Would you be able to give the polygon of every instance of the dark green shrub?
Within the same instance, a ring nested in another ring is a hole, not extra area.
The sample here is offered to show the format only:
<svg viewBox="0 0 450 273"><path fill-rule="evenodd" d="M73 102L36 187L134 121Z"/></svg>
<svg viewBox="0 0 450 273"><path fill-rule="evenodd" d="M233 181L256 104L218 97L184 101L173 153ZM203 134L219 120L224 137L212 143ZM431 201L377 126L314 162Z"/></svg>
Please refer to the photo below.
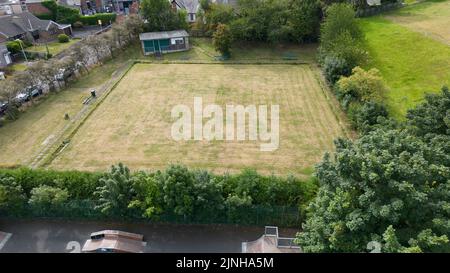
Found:
<svg viewBox="0 0 450 273"><path fill-rule="evenodd" d="M332 56L325 56L324 60L322 65L326 80L331 84L333 84L339 80L341 76L349 76L351 73L352 67L350 67L344 59L338 57Z"/></svg>
<svg viewBox="0 0 450 273"><path fill-rule="evenodd" d="M16 40L12 41L8 41L6 44L8 51L9 51L14 54L15 53L21 52L23 47L24 49L25 47L25 45L23 41L19 40ZM23 46L21 48L21 43L22 45Z"/></svg>
<svg viewBox="0 0 450 273"><path fill-rule="evenodd" d="M98 13L94 15L83 16L79 17L79 19L78 21L82 23L84 25L98 25L98 21L101 20L103 26L104 25L108 25L111 23L115 22L116 18L116 14L114 13Z"/></svg>
<svg viewBox="0 0 450 273"><path fill-rule="evenodd" d="M69 42L69 36L65 34L59 34L57 37L59 43L65 43Z"/></svg>

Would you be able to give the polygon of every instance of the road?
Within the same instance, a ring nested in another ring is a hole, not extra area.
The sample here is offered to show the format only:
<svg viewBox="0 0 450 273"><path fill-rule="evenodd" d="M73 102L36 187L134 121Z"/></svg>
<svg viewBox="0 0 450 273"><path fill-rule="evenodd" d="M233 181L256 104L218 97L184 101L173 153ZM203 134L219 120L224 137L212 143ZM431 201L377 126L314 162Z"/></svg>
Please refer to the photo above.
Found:
<svg viewBox="0 0 450 273"><path fill-rule="evenodd" d="M78 252L77 246L82 246L92 232L108 229L114 229L143 234L147 245L145 252L161 252L165 253L176 252L231 252L235 253L241 251L241 242L246 241L252 241L260 237L264 232L264 227L247 227L228 225L185 225L163 224L129 223L99 222L82 222L55 220L0 220L0 231L12 234L0 249L0 253L9 253L20 252L33 253ZM294 236L295 230L290 229L280 231L281 236Z"/></svg>

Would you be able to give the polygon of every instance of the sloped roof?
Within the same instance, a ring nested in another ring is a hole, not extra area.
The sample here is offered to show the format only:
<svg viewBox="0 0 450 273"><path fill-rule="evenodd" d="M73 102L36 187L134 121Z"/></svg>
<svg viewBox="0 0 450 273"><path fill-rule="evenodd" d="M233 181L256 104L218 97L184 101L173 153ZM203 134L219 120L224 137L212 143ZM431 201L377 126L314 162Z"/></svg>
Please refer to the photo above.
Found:
<svg viewBox="0 0 450 273"><path fill-rule="evenodd" d="M183 37L187 37L190 35L184 30L177 30L173 31L154 32L142 33L140 35L140 40L151 40L166 39Z"/></svg>
<svg viewBox="0 0 450 273"><path fill-rule="evenodd" d="M0 32L8 37L19 35L29 31L38 30L46 30L49 25L52 21L48 20L42 20L38 18L32 14L28 12L24 12L19 14L9 15L0 16Z"/></svg>
<svg viewBox="0 0 450 273"><path fill-rule="evenodd" d="M189 13L197 13L200 6L199 1L200 0L175 0L178 6L184 9Z"/></svg>

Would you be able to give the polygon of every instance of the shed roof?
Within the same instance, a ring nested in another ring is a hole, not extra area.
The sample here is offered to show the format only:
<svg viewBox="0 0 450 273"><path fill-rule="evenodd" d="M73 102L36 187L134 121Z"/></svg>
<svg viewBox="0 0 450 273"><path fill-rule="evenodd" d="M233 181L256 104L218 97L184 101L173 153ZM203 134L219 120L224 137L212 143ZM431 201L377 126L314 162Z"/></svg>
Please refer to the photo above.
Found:
<svg viewBox="0 0 450 273"><path fill-rule="evenodd" d="M140 35L140 40L151 40L166 39L182 37L187 37L190 35L184 30L176 30L174 31L152 32L142 33Z"/></svg>

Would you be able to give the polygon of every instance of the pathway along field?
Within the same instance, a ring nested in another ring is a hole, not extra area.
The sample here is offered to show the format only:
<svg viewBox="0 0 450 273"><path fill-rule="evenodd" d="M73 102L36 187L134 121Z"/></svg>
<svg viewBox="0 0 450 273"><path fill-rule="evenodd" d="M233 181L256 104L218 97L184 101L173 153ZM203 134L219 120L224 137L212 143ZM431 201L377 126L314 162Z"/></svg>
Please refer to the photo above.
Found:
<svg viewBox="0 0 450 273"><path fill-rule="evenodd" d="M333 139L344 134L337 118L331 107L328 99L318 80L317 72L308 65L232 65L156 64L138 64L133 67L112 92L88 119L74 136L69 145L53 161L49 167L58 169L105 170L112 164L122 162L134 169L163 169L170 163L182 163L195 168L205 168L217 172L237 172L246 167L254 168L263 173L288 174L300 174L307 173L315 163L319 162L325 151L331 151L333 147ZM184 104L192 107L194 96L202 96L204 105L214 103L223 106L227 104L238 104L243 105L280 104L280 148L273 152L261 152L257 141L211 141L187 141L177 142L171 139L171 110L175 105Z"/></svg>

